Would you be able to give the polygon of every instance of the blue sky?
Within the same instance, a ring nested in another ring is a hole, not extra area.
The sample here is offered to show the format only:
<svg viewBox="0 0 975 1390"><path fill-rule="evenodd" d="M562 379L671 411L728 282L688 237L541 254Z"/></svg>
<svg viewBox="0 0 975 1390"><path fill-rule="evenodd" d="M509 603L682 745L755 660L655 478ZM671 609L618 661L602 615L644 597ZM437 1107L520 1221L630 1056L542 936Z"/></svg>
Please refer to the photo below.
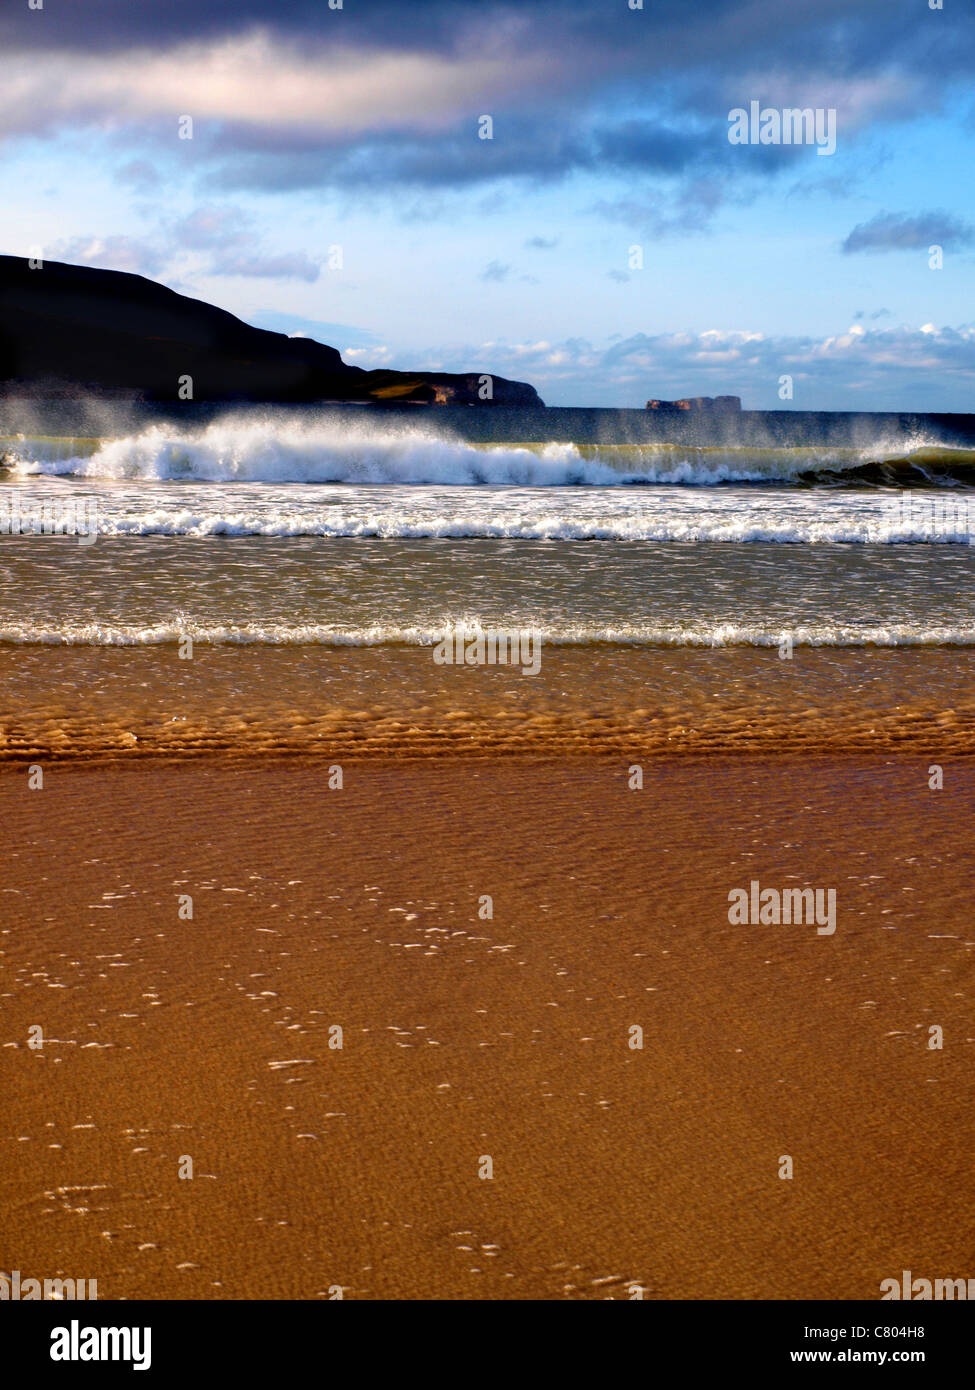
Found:
<svg viewBox="0 0 975 1390"><path fill-rule="evenodd" d="M780 0L702 0L692 5L614 0L479 5L346 0L340 11L319 3L225 5L198 0L139 7L112 0L0 16L2 250L140 272L264 326L326 340L359 366L488 371L533 382L548 404L641 406L648 396L736 393L752 408L975 410L975 234L970 194L975 138L975 17L961 1L867 0L787 6ZM727 113L754 100L763 106L836 109L837 153L824 157L812 146L731 146ZM943 269L930 269L928 245L943 245ZM493 118L493 140L478 139L479 116ZM177 138L181 116L193 116L193 140ZM793 401L778 398L781 375L793 377ZM643 269L631 269L632 247L642 248Z"/></svg>

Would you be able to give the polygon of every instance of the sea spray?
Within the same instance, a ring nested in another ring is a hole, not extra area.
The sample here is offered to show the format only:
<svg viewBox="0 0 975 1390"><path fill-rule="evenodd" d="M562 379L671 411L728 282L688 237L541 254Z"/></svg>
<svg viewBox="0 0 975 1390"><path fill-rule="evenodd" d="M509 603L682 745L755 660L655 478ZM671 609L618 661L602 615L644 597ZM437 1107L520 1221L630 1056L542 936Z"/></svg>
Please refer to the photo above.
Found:
<svg viewBox="0 0 975 1390"><path fill-rule="evenodd" d="M193 432L159 424L122 438L80 442L74 454L60 440L24 438L5 442L6 464L14 476L60 475L109 480L442 485L466 487L612 487L640 485L717 486L727 483L841 483L845 477L878 482L975 481L975 450L947 449L919 438L910 445L879 439L861 448L646 445L547 443L476 444L407 427L396 433L371 429L361 420L343 426L290 417L242 420L231 415Z"/></svg>

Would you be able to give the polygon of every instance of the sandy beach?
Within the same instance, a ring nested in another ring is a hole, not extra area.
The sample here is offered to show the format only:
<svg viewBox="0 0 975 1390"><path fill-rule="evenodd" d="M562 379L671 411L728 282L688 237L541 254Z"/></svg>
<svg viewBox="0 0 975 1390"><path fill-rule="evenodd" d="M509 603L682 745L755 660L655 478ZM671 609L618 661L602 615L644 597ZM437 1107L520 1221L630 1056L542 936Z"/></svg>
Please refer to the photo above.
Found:
<svg viewBox="0 0 975 1390"><path fill-rule="evenodd" d="M505 1320L553 1301L653 1302L630 1326L655 1361L701 1374L808 1364L924 1364L948 1377L967 1349L953 1302L975 1298L975 915L975 318L972 83L975 12L966 4L599 3L330 0L328 4L21 4L1 9L0 339L0 1302L31 1300L3 1357L31 1385L48 1363L121 1362L171 1381L191 1370L278 1379L302 1350L340 1350L335 1323L320 1332L315 1301L379 1302L383 1319L451 1301Z"/></svg>
<svg viewBox="0 0 975 1390"><path fill-rule="evenodd" d="M351 761L332 792L323 763L303 759L53 766L33 793L22 765L0 772L6 867L0 896L3 1270L98 1280L99 1298L352 1298L626 1298L637 1285L647 1298L878 1298L880 1281L902 1271L966 1275L972 1141L972 961L967 834L975 804L975 769L945 762L943 791L929 789L926 759L807 757L650 758L634 791L621 759ZM835 887L838 925L830 937L809 926L730 926L728 891L756 879L764 885ZM179 917L181 893L193 897L193 920ZM931 1025L943 1028L943 1049L928 1048Z"/></svg>

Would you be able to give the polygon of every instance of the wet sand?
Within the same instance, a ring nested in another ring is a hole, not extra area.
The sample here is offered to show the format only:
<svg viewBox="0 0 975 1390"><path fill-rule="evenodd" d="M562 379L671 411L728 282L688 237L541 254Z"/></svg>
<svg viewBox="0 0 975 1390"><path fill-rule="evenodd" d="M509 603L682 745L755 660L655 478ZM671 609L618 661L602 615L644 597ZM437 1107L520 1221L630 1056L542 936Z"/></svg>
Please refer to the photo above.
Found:
<svg viewBox="0 0 975 1390"><path fill-rule="evenodd" d="M975 648L799 648L785 661L775 649L587 646L546 647L537 676L523 676L520 666L438 666L429 647L195 646L191 660L180 660L176 644L130 647L0 646L0 763L121 761L255 758L419 760L445 757L531 759L635 758L674 755L828 756L896 753L937 760L971 758L975 752Z"/></svg>
<svg viewBox="0 0 975 1390"><path fill-rule="evenodd" d="M970 827L975 806L975 768L944 757L944 790L928 788L928 756L649 758L641 791L627 788L627 758L348 761L342 790L328 790L326 765L309 759L47 766L43 791L29 791L23 763L0 769L5 874L0 889L0 1087L0 1269L38 1277L97 1278L100 1298L324 1298L339 1285L347 1298L622 1298L637 1284L648 1298L867 1298L904 1268L928 1277L971 1276L973 1065ZM838 929L729 925L728 891L755 878L763 885L836 888ZM178 919L180 893L193 896L193 920ZM933 1024L944 1028L943 1051L926 1046ZM30 1026L44 1028L43 1048L27 1048ZM642 1051L627 1046L633 1024L645 1030ZM493 897L493 919L477 915L483 894ZM793 1179L778 1177L782 1155L793 1158Z"/></svg>

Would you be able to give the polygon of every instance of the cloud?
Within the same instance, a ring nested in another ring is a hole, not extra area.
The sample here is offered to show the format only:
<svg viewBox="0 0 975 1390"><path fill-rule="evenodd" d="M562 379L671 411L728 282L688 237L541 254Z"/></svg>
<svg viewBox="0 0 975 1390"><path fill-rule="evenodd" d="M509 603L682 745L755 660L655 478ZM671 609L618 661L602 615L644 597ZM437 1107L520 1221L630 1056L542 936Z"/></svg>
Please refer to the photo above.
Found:
<svg viewBox="0 0 975 1390"><path fill-rule="evenodd" d="M636 197L628 196L614 200L600 200L590 210L612 221L624 223L636 231L655 239L672 235L707 231L716 213L726 200L727 195L722 185L713 180L697 179L685 185ZM740 191L736 200L741 201Z"/></svg>
<svg viewBox="0 0 975 1390"><path fill-rule="evenodd" d="M103 237L89 235L59 240L46 249L47 258L69 263L93 266L154 277L160 274L167 258L158 248L137 239L122 235Z"/></svg>
<svg viewBox="0 0 975 1390"><path fill-rule="evenodd" d="M541 53L469 53L458 55L316 45L311 48L256 30L212 43L188 42L165 50L107 54L43 50L32 55L30 64L0 65L0 115L7 130L36 133L39 127L71 123L170 121L174 141L180 116L191 115L195 126L210 123L237 124L296 141L406 129L416 132L444 130L466 116L476 137L476 119L484 102L501 103L527 86L553 81L556 65Z"/></svg>
<svg viewBox="0 0 975 1390"><path fill-rule="evenodd" d="M112 52L138 45L159 46L178 42L190 35L202 41L218 42L239 31L259 27L272 29L283 37L317 42L340 41L392 43L415 49L448 49L460 22L472 33L482 28L482 47L500 27L526 27L522 12L505 0L479 7L489 15L482 26L476 13L458 16L456 0L416 0L408 7L400 0L346 0L342 10L332 9L326 0L291 0L284 6L277 0L219 0L169 0L164 4L133 4L131 0L85 0L84 6L67 5L58 14L58 24L46 27L35 13L10 7L0 15L0 45L28 50L46 47L83 51ZM560 8L551 0L533 0L540 19L551 18Z"/></svg>
<svg viewBox="0 0 975 1390"><path fill-rule="evenodd" d="M855 227L844 240L842 247L845 254L864 252L874 253L912 249L925 249L934 244L946 247L962 248L971 245L975 239L975 227L954 215L944 212L928 212L913 216L883 212Z"/></svg>
<svg viewBox="0 0 975 1390"><path fill-rule="evenodd" d="M205 204L183 218L161 224L151 242L126 236L85 235L59 241L47 250L49 258L166 278L171 285L175 263L187 255L198 258L192 272L198 276L239 277L317 282L322 264L300 251L269 251L261 245L249 215L237 207Z"/></svg>
<svg viewBox="0 0 975 1390"><path fill-rule="evenodd" d="M270 252L263 250L253 229L252 218L237 206L212 204L202 205L186 216L172 223L168 230L170 244L178 251L203 252L210 253L203 273L215 276L236 276L256 278L292 279L313 283L319 279L321 264L302 252Z"/></svg>
<svg viewBox="0 0 975 1390"><path fill-rule="evenodd" d="M857 324L851 330L822 337L768 336L749 330L709 330L701 333L635 334L600 346L582 338L509 344L501 342L435 348L425 354L412 351L409 362L397 355L389 365L425 366L434 359L442 370L470 369L472 364L484 364L484 369L532 382L549 404L643 407L647 398L729 394L741 395L746 408L783 409L778 393L780 375L792 376L795 395L789 406L796 409L902 410L962 410L975 389L975 327L900 326L877 330Z"/></svg>
<svg viewBox="0 0 975 1390"><path fill-rule="evenodd" d="M456 0L347 0L341 11L331 10L324 0L236 0L168 0L165 5L132 4L132 0L86 0L86 4L58 6L57 23L23 5L6 6L0 16L0 50L36 52L40 50L111 56L124 51L171 48L190 39L213 48L258 28L281 42L308 48L394 49L412 53L492 55L546 49L571 56L574 66L605 80L628 74L681 73L696 66L711 73L754 71L764 78L772 100L775 83L786 84L796 67L822 71L825 84L917 73L966 74L971 66L973 30L969 13L920 14L912 24L886 0L819 0L815 6L783 6L780 0L695 0L693 24L679 6L646 4L641 11L593 0L482 0L477 6L459 6Z"/></svg>
<svg viewBox="0 0 975 1390"><path fill-rule="evenodd" d="M368 369L381 368L391 366L395 358L392 351L387 345L371 345L366 347L348 348L343 353L343 357L352 364ZM414 364L410 364L414 370L422 370L416 368Z"/></svg>
<svg viewBox="0 0 975 1390"><path fill-rule="evenodd" d="M391 185L405 185L420 189L457 189L506 180L528 180L538 184L562 179L574 171L605 175L638 172L676 175L699 168L705 170L727 163L735 153L719 133L681 132L650 118L622 122L593 121L592 113L580 107L562 109L558 102L543 113L517 112L496 123L494 139L480 140L470 110L449 129L434 134L406 129L368 133L354 139L281 131L235 128L215 133L208 152L217 165L211 182L220 188L277 191L333 186L387 192ZM762 146L761 158L782 160L783 152Z"/></svg>
<svg viewBox="0 0 975 1390"><path fill-rule="evenodd" d="M510 264L503 263L497 260L492 260L481 273L479 278L484 281L500 283L504 281L508 278L512 268Z"/></svg>
<svg viewBox="0 0 975 1390"><path fill-rule="evenodd" d="M7 7L0 17L0 129L9 138L92 128L138 136L155 149L174 154L178 116L194 116L197 168L204 159L222 188L374 187L457 187L515 179L552 180L579 171L701 177L716 169L752 178L773 177L809 154L799 147L730 148L725 113L755 96L767 104L836 106L842 140L878 124L934 113L949 101L953 81L966 81L975 60L975 16L960 8L936 16L923 9L908 19L887 0L819 0L815 6L782 6L781 0L696 0L693 24L679 6L647 5L640 12L601 0L492 0L461 7L453 0L359 0L332 11L320 0L238 0L171 0L166 6L132 5L130 0L90 0L83 6L60 6L55 24L25 6ZM495 118L495 139L477 141L476 122L483 113Z"/></svg>
<svg viewBox="0 0 975 1390"><path fill-rule="evenodd" d="M161 177L157 168L147 160L137 159L129 161L115 171L115 178L120 183L130 185L137 193L147 193L158 187Z"/></svg>
<svg viewBox="0 0 975 1390"><path fill-rule="evenodd" d="M248 246L252 244L249 218L237 207L226 205L207 204L196 208L193 212L173 223L170 230L172 239L181 248L192 250L219 250L224 251Z"/></svg>
<svg viewBox="0 0 975 1390"><path fill-rule="evenodd" d="M285 253L276 255L232 255L224 257L214 257L208 272L212 275L283 279L294 279L312 283L318 280L321 266L302 253Z"/></svg>
<svg viewBox="0 0 975 1390"><path fill-rule="evenodd" d="M525 240L524 245L525 249L547 250L554 249L559 243L559 238L555 237L551 238L546 238L542 236L536 235Z"/></svg>

